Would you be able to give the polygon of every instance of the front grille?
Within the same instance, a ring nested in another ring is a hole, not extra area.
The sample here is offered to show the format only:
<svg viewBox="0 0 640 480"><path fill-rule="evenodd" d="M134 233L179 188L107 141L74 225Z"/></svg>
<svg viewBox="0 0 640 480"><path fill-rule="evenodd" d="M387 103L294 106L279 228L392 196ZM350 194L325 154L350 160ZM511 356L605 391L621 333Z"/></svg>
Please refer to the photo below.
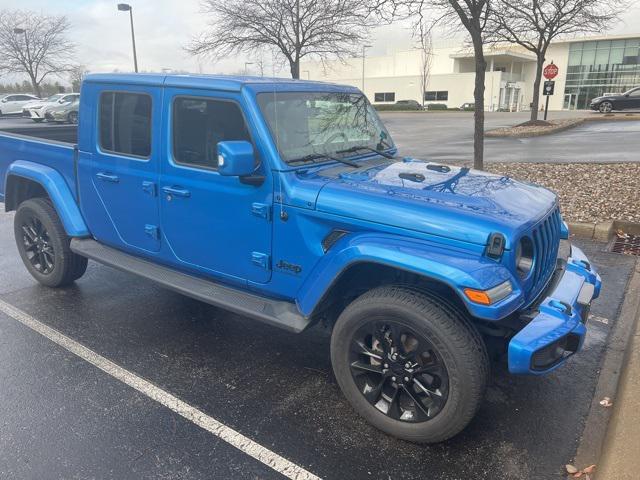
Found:
<svg viewBox="0 0 640 480"><path fill-rule="evenodd" d="M559 209L555 208L542 222L540 222L532 232L532 236L535 247L535 254L532 278L531 291L532 295L537 294L545 286L555 269L556 262L560 240L561 220Z"/></svg>

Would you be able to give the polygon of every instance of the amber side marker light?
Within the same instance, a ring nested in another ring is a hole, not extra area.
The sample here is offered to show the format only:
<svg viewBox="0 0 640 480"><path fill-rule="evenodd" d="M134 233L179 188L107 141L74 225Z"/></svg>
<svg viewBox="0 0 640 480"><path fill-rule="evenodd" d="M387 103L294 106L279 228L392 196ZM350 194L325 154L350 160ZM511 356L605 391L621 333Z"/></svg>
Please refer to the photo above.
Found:
<svg viewBox="0 0 640 480"><path fill-rule="evenodd" d="M485 291L471 289L469 288L465 288L464 291L465 294L472 302L487 305L491 305L491 300Z"/></svg>
<svg viewBox="0 0 640 480"><path fill-rule="evenodd" d="M499 285L488 290L478 290L469 288L465 288L463 291L469 300L475 303L483 305L490 305L499 301L505 298L512 293L513 289L511 282L507 280Z"/></svg>

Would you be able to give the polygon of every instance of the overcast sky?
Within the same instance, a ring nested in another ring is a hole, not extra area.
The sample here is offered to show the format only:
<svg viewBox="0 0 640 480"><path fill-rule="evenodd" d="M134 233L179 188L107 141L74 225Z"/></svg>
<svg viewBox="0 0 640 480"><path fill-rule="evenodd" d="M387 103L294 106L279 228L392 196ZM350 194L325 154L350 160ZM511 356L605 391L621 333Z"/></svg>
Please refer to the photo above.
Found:
<svg viewBox="0 0 640 480"><path fill-rule="evenodd" d="M159 71L165 68L192 72L219 73L236 73L244 70L244 62L253 60L248 57L239 57L214 64L207 60L198 60L185 52L183 48L194 34L206 27L206 20L200 12L200 0L129 0L133 7L139 66L140 70ZM132 60L128 13L118 11L116 7L118 0L0 0L0 9L21 9L68 16L73 26L71 37L78 44L77 61L93 72L128 71L132 70ZM386 26L374 31L372 40L373 48L369 50L369 55L382 54L390 48L408 48L411 44L410 32L401 26ZM624 15L623 22L613 27L610 34L640 33L640 0L634 0L632 6ZM276 75L287 75L286 71L275 71Z"/></svg>

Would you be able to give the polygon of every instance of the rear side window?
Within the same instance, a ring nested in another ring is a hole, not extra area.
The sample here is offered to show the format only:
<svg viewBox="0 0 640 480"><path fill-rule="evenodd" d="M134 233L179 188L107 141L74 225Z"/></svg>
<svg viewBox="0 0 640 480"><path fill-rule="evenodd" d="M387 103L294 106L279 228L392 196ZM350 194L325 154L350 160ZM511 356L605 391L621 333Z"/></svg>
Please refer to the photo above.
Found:
<svg viewBox="0 0 640 480"><path fill-rule="evenodd" d="M214 169L218 168L218 160L217 143L223 141L241 140L252 141L247 126L239 106L235 102L222 100L195 98L179 97L174 100L173 111L173 152L175 161L180 164L204 168Z"/></svg>
<svg viewBox="0 0 640 480"><path fill-rule="evenodd" d="M103 150L128 155L140 157L149 157L151 152L151 116L152 110L151 97L146 94L115 92L105 92L100 96L99 119L100 145Z"/></svg>

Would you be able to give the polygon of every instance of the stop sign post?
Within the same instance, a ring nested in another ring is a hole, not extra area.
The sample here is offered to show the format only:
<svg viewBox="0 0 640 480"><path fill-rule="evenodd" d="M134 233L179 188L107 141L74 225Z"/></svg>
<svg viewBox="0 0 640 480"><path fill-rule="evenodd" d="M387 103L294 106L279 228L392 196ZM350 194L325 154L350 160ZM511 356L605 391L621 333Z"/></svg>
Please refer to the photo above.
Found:
<svg viewBox="0 0 640 480"><path fill-rule="evenodd" d="M543 72L544 77L548 80L545 82L544 91L543 93L546 97L545 107L544 120L547 120L547 114L548 110L549 98L554 92L554 82L552 81L558 74L559 70L557 66L551 60L551 63L544 67Z"/></svg>

